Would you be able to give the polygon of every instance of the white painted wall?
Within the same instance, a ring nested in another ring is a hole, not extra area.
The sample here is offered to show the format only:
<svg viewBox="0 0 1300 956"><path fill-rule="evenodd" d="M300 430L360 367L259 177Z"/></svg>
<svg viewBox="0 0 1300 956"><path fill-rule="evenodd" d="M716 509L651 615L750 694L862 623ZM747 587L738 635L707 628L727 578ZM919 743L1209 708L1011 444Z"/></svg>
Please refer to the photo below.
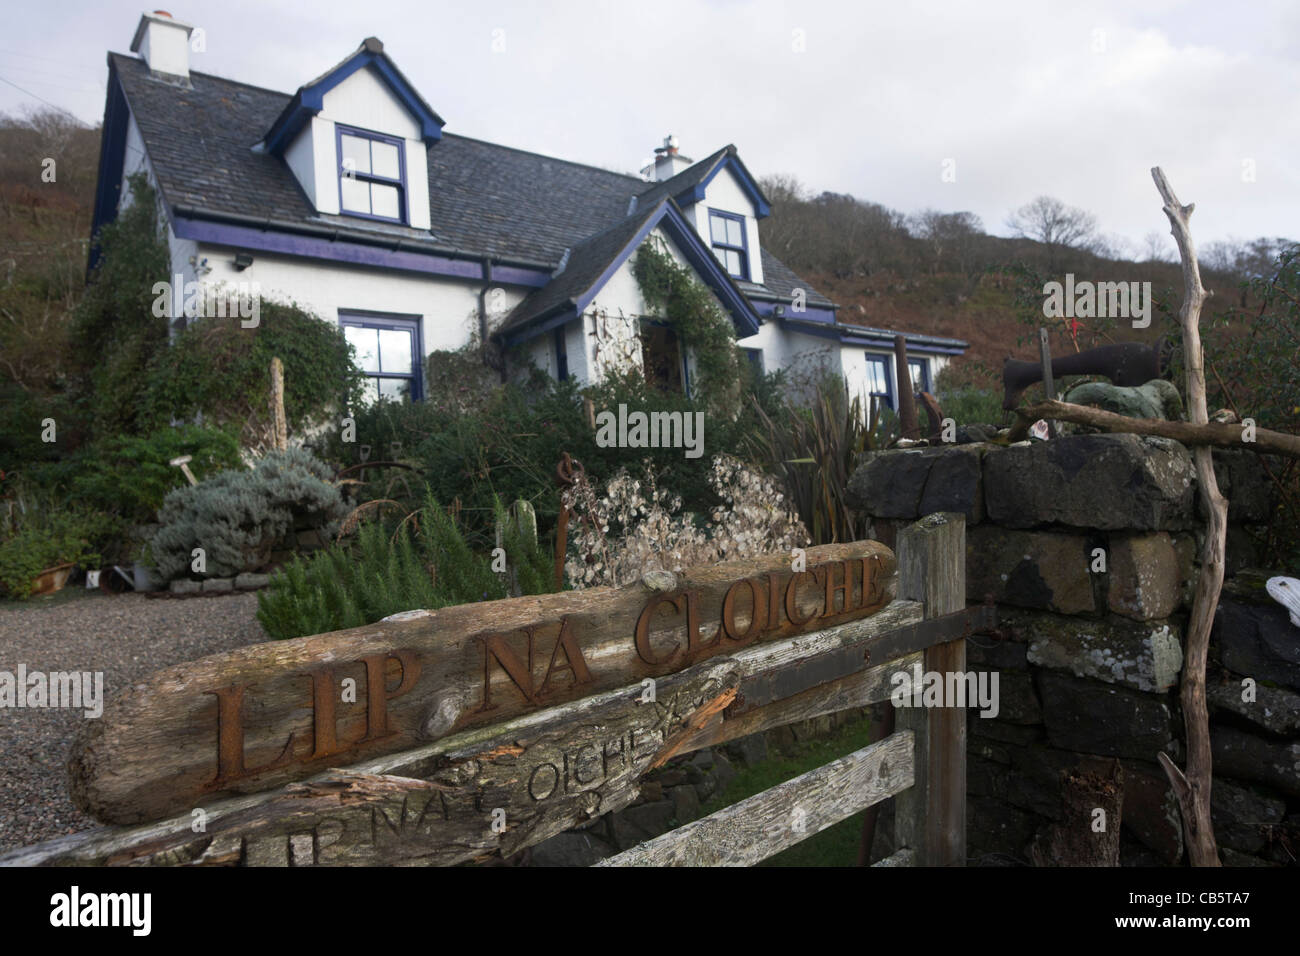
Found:
<svg viewBox="0 0 1300 956"><path fill-rule="evenodd" d="M233 268L234 249L199 243L198 256L207 256L212 269L207 281L235 284L257 282L264 297L293 301L327 321L338 323L340 311L364 310L420 317L424 348L427 352L460 348L469 342L478 329L478 295L481 285L477 282L393 272L338 263L320 263L300 258L255 252L253 265L239 273ZM507 311L519 303L527 290L502 288L502 300Z"/></svg>
<svg viewBox="0 0 1300 956"><path fill-rule="evenodd" d="M324 149L323 139L320 135L320 128L326 125L317 117L313 117L288 146L284 154L285 162L318 212L338 213L338 198L337 177L330 171L334 154L332 132L328 150Z"/></svg>
<svg viewBox="0 0 1300 956"><path fill-rule="evenodd" d="M419 139L421 130L415 119L378 74L368 66L356 71L324 95L321 116L332 121L408 139Z"/></svg>

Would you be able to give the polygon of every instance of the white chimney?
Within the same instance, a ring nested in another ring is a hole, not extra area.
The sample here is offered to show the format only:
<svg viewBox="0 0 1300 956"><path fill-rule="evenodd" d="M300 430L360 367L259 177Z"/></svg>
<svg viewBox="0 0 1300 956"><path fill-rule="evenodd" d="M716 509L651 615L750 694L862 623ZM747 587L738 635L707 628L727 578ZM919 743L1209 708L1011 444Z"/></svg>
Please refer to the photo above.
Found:
<svg viewBox="0 0 1300 956"><path fill-rule="evenodd" d="M641 170L641 175L650 181L659 182L665 181L693 164L693 160L679 154L677 138L671 134L664 139L663 146L655 148L655 157L653 165L648 165Z"/></svg>
<svg viewBox="0 0 1300 956"><path fill-rule="evenodd" d="M159 74L171 79L189 80L189 36L194 27L174 19L167 11L158 10L142 15L130 48L133 53L138 53L153 74Z"/></svg>

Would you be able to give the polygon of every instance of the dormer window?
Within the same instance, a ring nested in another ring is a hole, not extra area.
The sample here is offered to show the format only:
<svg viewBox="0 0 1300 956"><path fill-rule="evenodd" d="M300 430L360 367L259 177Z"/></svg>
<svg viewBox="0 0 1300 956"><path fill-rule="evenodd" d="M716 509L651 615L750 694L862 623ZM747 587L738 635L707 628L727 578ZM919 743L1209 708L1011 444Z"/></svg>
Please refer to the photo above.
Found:
<svg viewBox="0 0 1300 956"><path fill-rule="evenodd" d="M711 243L718 260L734 279L749 280L748 255L745 234L745 220L743 216L710 209L709 214Z"/></svg>
<svg viewBox="0 0 1300 956"><path fill-rule="evenodd" d="M337 154L339 158L340 210L343 214L402 223L406 222L406 194L404 144L401 139L368 131L337 125Z"/></svg>

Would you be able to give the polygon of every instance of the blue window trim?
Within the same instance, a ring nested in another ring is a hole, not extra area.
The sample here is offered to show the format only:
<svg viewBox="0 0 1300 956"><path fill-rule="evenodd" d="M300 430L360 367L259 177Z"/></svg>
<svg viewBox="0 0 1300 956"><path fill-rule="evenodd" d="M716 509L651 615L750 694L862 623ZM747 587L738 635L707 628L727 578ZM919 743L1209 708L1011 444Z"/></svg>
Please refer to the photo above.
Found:
<svg viewBox="0 0 1300 956"><path fill-rule="evenodd" d="M895 408L894 388L892 371L891 367L893 363L892 357L868 352L864 357L868 365L875 363L881 367L886 388L885 393L869 391L869 395L883 397L890 410Z"/></svg>
<svg viewBox="0 0 1300 956"><path fill-rule="evenodd" d="M766 374L763 349L759 348L752 348L744 347L742 350L754 371L760 378Z"/></svg>
<svg viewBox="0 0 1300 956"><path fill-rule="evenodd" d="M564 326L556 326L553 331L554 344L556 359L556 378L560 381L566 381L569 377L568 360Z"/></svg>
<svg viewBox="0 0 1300 956"><path fill-rule="evenodd" d="M405 155L405 141L401 138L336 123L336 172L338 180L339 210L341 215L385 222L407 223L407 185ZM341 140L344 134L358 138L390 144L397 148L399 163L399 176L397 180L373 174L355 173L352 178L362 181L394 186L398 189L399 216L395 218L347 210L343 207L342 184L344 176Z"/></svg>
<svg viewBox="0 0 1300 956"><path fill-rule="evenodd" d="M908 358L909 374L912 367L919 367L920 371L920 380L918 394L921 392L931 392L929 370L929 362L924 359L912 358Z"/></svg>
<svg viewBox="0 0 1300 956"><path fill-rule="evenodd" d="M733 274L724 268L732 278L748 281L750 277L750 265L747 241L747 235L746 216L727 212L709 207L709 231L708 236L711 248L730 250L740 253L742 260L742 270L740 274ZM741 237L742 241L739 246L724 242L718 242L713 239L712 228L712 221L715 216L720 218L739 222L741 229Z"/></svg>
<svg viewBox="0 0 1300 956"><path fill-rule="evenodd" d="M422 400L424 396L424 349L422 335L422 316L375 312L358 309L340 309L339 314L339 327L412 330L412 373L365 373L368 378L404 378L410 380L410 396L412 401Z"/></svg>

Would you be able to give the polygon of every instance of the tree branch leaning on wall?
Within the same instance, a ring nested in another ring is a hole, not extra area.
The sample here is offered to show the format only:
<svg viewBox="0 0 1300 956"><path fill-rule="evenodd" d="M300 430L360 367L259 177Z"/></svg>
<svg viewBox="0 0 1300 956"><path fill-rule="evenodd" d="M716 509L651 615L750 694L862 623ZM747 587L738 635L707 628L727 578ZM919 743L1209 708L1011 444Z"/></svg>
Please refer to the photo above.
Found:
<svg viewBox="0 0 1300 956"><path fill-rule="evenodd" d="M1228 504L1217 486L1210 446L1198 445L1193 452L1201 498L1209 518L1209 528L1202 551L1202 562L1188 627L1181 691L1187 746L1185 775L1164 752L1158 755L1178 799L1183 819L1190 863L1195 866L1220 866L1211 818L1212 757L1205 681L1206 661L1211 630L1223 582ZM1200 310L1209 295L1202 284L1188 221L1195 205L1181 206L1161 168L1153 167L1151 171L1180 253L1184 279L1184 299L1179 313L1183 331L1188 416L1191 425L1208 425L1204 359L1199 328Z"/></svg>
<svg viewBox="0 0 1300 956"><path fill-rule="evenodd" d="M1211 823L1212 762L1205 677L1210 634L1223 583L1228 504L1217 486L1210 445L1236 447L1300 458L1300 437L1256 428L1256 442L1243 441L1244 427L1208 421L1203 348L1198 323L1202 306L1210 294L1203 286L1188 222L1195 205L1181 206L1160 167L1151 170L1180 252L1184 279L1184 298L1180 311L1184 345L1188 423L1130 418L1094 408L1057 401L1047 401L1015 410L1022 426L1039 419L1056 419L1104 428L1108 431L1169 437L1192 446L1200 494L1210 521L1201 556L1201 566L1188 627L1180 686L1187 744L1187 762L1185 774L1164 752L1157 754L1178 799L1184 825L1189 858L1193 866L1221 866Z"/></svg>

